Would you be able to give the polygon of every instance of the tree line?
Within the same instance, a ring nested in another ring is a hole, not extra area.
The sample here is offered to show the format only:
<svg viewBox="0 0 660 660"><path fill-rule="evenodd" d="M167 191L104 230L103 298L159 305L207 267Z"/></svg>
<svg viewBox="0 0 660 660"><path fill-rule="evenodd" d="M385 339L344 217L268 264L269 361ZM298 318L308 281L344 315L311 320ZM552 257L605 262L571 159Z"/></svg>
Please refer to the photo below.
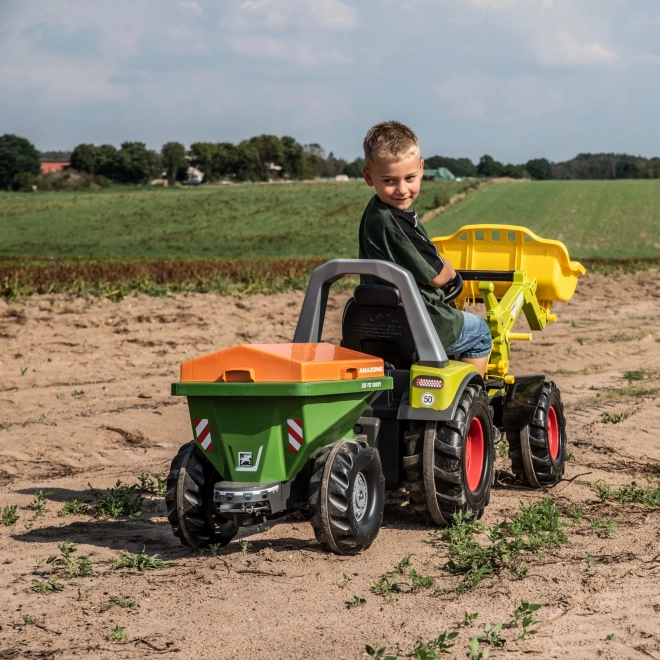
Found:
<svg viewBox="0 0 660 660"><path fill-rule="evenodd" d="M179 142L166 142L158 153L140 142L125 142L118 148L112 145L79 144L70 152L48 152L41 155L28 139L6 133L0 137L0 189L28 190L38 183L40 188L48 188L50 175L40 176L40 158L70 158L71 168L85 176L84 185L117 183L126 184L143 184L162 176L173 182L187 180L190 166L202 170L205 181L229 180L234 181L303 180L344 174L352 178L361 178L364 161L361 157L351 162L327 152L317 143L302 145L291 136L259 135L235 144L230 142L198 142L191 144L189 149ZM437 155L425 159L426 169L446 168L460 178L487 177L531 178L536 180L660 178L660 158L646 158L624 154L601 153L597 154L580 154L568 161L552 162L544 158L532 159L523 164L503 164L489 155L483 155L476 164L468 157L454 158Z"/></svg>

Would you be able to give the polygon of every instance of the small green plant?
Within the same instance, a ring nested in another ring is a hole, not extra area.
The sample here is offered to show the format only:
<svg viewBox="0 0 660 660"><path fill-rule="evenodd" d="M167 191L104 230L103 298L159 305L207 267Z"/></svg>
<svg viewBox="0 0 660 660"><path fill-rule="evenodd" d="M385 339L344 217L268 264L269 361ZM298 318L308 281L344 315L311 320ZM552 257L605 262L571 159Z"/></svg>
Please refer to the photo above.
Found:
<svg viewBox="0 0 660 660"><path fill-rule="evenodd" d="M497 455L502 458L506 458L508 456L509 446L506 437L502 437L500 441L496 447L497 451Z"/></svg>
<svg viewBox="0 0 660 660"><path fill-rule="evenodd" d="M342 580L339 585L341 588L345 588L352 579L352 578L345 573L342 573Z"/></svg>
<svg viewBox="0 0 660 660"><path fill-rule="evenodd" d="M611 538L616 530L617 524L614 520L606 520L592 519L590 523L590 527L593 532L600 538Z"/></svg>
<svg viewBox="0 0 660 660"><path fill-rule="evenodd" d="M135 518L141 515L144 498L140 491L140 487L136 484L130 486L123 484L119 479L115 485L109 489L109 493L100 497L94 509L94 516L98 518L116 518L126 515L131 518Z"/></svg>
<svg viewBox="0 0 660 660"><path fill-rule="evenodd" d="M243 554L247 554L252 548L252 544L246 539L241 539L240 542L241 551Z"/></svg>
<svg viewBox="0 0 660 660"><path fill-rule="evenodd" d="M516 639L523 640L529 635L537 634L538 630L531 627L542 622L534 619L534 612L538 611L542 606L539 604L534 604L522 600L512 614L512 626L515 627L521 626L522 630L521 634Z"/></svg>
<svg viewBox="0 0 660 660"><path fill-rule="evenodd" d="M7 526L13 525L21 518L16 514L17 509L17 505L6 505L2 511L2 515L1 519L3 524Z"/></svg>
<svg viewBox="0 0 660 660"><path fill-rule="evenodd" d="M503 625L502 623L498 623L492 626L490 623L486 623L484 629L484 635L479 637L479 641L493 647L499 647L504 645L505 641L501 636L501 633Z"/></svg>
<svg viewBox="0 0 660 660"><path fill-rule="evenodd" d="M89 505L77 498L69 501L65 501L62 508L58 514L59 516L76 515L83 515L89 513Z"/></svg>
<svg viewBox="0 0 660 660"><path fill-rule="evenodd" d="M387 573L372 583L372 591L379 595L391 595L392 593L415 592L433 586L435 579L431 576L424 576L411 567L411 562L412 552L404 557L394 565L394 571ZM408 571L407 575L404 573Z"/></svg>
<svg viewBox="0 0 660 660"><path fill-rule="evenodd" d="M29 625L33 625L37 623L37 618L32 615L28 614L22 614L22 617L24 624Z"/></svg>
<svg viewBox="0 0 660 660"><path fill-rule="evenodd" d="M48 595L60 591L64 590L64 585L59 582L56 577L52 577L47 580L41 581L37 579L33 579L31 589L36 592L44 595Z"/></svg>
<svg viewBox="0 0 660 660"><path fill-rule="evenodd" d="M615 638L615 633L609 633L605 638L606 641L610 641Z"/></svg>
<svg viewBox="0 0 660 660"><path fill-rule="evenodd" d="M56 394L56 399L60 400L64 398L65 394L63 393L59 393L61 394Z"/></svg>
<svg viewBox="0 0 660 660"><path fill-rule="evenodd" d="M589 484L590 488L595 491L599 498L602 502L611 501L616 501L620 504L630 504L632 503L641 504L647 507L660 507L660 486L653 488L651 479L647 479L647 483L645 488L639 486L636 480L631 481L628 485L624 486L619 489L614 489L611 485L601 482L597 482Z"/></svg>
<svg viewBox="0 0 660 660"><path fill-rule="evenodd" d="M568 452L567 454L566 461L572 463L576 462L576 457L572 452Z"/></svg>
<svg viewBox="0 0 660 660"><path fill-rule="evenodd" d="M78 601L82 601L87 599L92 591L93 591L93 588L88 588L78 587Z"/></svg>
<svg viewBox="0 0 660 660"><path fill-rule="evenodd" d="M487 576L498 571L503 567L509 567L520 575L524 575L528 569L522 564L521 556L526 553L536 553L546 549L558 547L568 542L564 529L565 524L559 520L561 512L549 498L544 498L539 504L519 504L520 511L509 520L488 528L468 515L458 514L454 516L454 524L438 533L440 537L448 546L449 559L444 567L451 572L464 576L463 581L458 587L459 591L474 588ZM474 537L484 534L488 539L488 544L483 545ZM437 538L438 532L431 532L432 536Z"/></svg>
<svg viewBox="0 0 660 660"><path fill-rule="evenodd" d="M223 546L223 545L219 543L214 543L216 544L211 544L208 546L208 550L211 556L217 556L221 550Z"/></svg>
<svg viewBox="0 0 660 660"><path fill-rule="evenodd" d="M150 473L143 469L138 475L139 487L142 492L146 492L163 496L166 490L166 477L164 472L160 472L154 479Z"/></svg>
<svg viewBox="0 0 660 660"><path fill-rule="evenodd" d="M635 381L641 381L648 377L649 373L643 368L638 370L624 371L623 377L628 383L629 386Z"/></svg>
<svg viewBox="0 0 660 660"><path fill-rule="evenodd" d="M488 660L489 656L489 648L487 647L480 651L480 643L478 637L474 637L469 640L468 649L469 649L467 655L470 660Z"/></svg>
<svg viewBox="0 0 660 660"><path fill-rule="evenodd" d="M609 424L617 424L622 422L629 418L631 414L630 412L603 412L601 418L602 423Z"/></svg>
<svg viewBox="0 0 660 660"><path fill-rule="evenodd" d="M478 612L470 613L466 611L464 614L464 618L463 623L464 626L468 626L470 625L478 618L479 614Z"/></svg>
<svg viewBox="0 0 660 660"><path fill-rule="evenodd" d="M577 506L573 505L569 511L569 514L575 524L579 524L582 522L584 515L584 511Z"/></svg>
<svg viewBox="0 0 660 660"><path fill-rule="evenodd" d="M580 336L576 338L578 342L581 346L584 345L585 339L584 337Z"/></svg>
<svg viewBox="0 0 660 660"><path fill-rule="evenodd" d="M128 636L124 628L117 624L112 630L105 638L109 641L128 641Z"/></svg>
<svg viewBox="0 0 660 660"><path fill-rule="evenodd" d="M84 395L84 391L80 391L76 389L74 389L71 395L72 397L76 398Z"/></svg>
<svg viewBox="0 0 660 660"><path fill-rule="evenodd" d="M58 544L60 554L53 557L48 560L56 570L60 570L69 578L90 576L93 571L91 561L87 555L82 555L74 556L77 551L77 545L69 540L66 540Z"/></svg>
<svg viewBox="0 0 660 660"><path fill-rule="evenodd" d="M53 495L53 491L43 491L39 489L35 491L35 498L29 507L35 511L33 519L44 516L47 509L48 500L47 498Z"/></svg>
<svg viewBox="0 0 660 660"><path fill-rule="evenodd" d="M124 568L133 569L137 569L142 572L146 570L151 570L165 566L170 564L171 562L159 559L157 555L150 556L145 553L144 546L142 550L139 554L135 554L124 551L120 553L119 557L112 561L111 571Z"/></svg>
<svg viewBox="0 0 660 660"><path fill-rule="evenodd" d="M354 595L352 600L346 602L346 605L349 609L358 607L363 605L366 604L366 598L356 595Z"/></svg>
<svg viewBox="0 0 660 660"><path fill-rule="evenodd" d="M588 554L585 558L585 561L587 565L589 568L596 563L594 559L589 555Z"/></svg>
<svg viewBox="0 0 660 660"><path fill-rule="evenodd" d="M369 645L365 645L365 649L368 655L375 660L397 660L396 656L385 655L386 651L386 647L381 647L377 649Z"/></svg>
<svg viewBox="0 0 660 660"><path fill-rule="evenodd" d="M21 376L25 376L28 370L28 367L20 367Z"/></svg>
<svg viewBox="0 0 660 660"><path fill-rule="evenodd" d="M459 633L454 631L452 632L445 631L436 638L428 641L418 640L413 648L415 660L438 660L439 655L448 655L452 652L450 650L454 645L453 640L457 637Z"/></svg>
<svg viewBox="0 0 660 660"><path fill-rule="evenodd" d="M132 609L136 609L136 605L133 599L126 599L120 596L112 596L109 602L102 606L100 609L101 612L104 612L110 609L114 606L118 606L122 608Z"/></svg>

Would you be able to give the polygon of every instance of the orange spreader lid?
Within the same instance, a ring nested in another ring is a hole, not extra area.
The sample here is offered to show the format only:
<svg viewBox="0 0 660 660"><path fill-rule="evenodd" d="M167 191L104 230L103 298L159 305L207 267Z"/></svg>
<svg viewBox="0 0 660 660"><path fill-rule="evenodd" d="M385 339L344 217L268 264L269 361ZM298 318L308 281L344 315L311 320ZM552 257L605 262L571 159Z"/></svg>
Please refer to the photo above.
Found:
<svg viewBox="0 0 660 660"><path fill-rule="evenodd" d="M241 345L183 362L181 366L181 382L307 382L345 380L384 376L384 360L362 353L322 342L318 343L263 344Z"/></svg>

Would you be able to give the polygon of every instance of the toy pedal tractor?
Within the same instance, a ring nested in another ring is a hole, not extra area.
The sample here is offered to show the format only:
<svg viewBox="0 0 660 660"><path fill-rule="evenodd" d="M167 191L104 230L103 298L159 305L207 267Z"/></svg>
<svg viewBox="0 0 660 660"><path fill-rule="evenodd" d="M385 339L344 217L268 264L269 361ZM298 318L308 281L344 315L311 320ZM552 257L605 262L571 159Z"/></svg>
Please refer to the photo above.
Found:
<svg viewBox="0 0 660 660"><path fill-rule="evenodd" d="M473 366L447 358L411 274L397 265L377 260L333 260L321 266L312 273L292 344L239 346L182 363L180 382L172 384L172 394L187 396L195 439L182 447L173 461L167 484L166 504L174 533L186 545L199 548L229 543L240 527L297 511L310 520L318 540L329 550L350 555L370 547L382 523L385 488L398 488L404 481L410 493L412 510L440 524L448 524L459 511L480 517L490 498L496 440L504 430L509 439L514 470L535 487L561 479L565 457L565 425L559 390L541 375L514 377L508 375L509 341L518 338L510 330L522 310L532 329L542 329L549 319L552 300L568 300L574 291L581 266L571 263L562 244L539 239L522 228L497 227L497 231L508 231L509 240L493 246L495 233L485 240L476 232L492 231L485 226L437 240L440 252L460 268L465 284L451 293L459 306L483 299L495 343L485 383ZM358 286L344 310L341 347L320 342L330 284L349 274L373 275L388 284ZM551 276L527 274L539 267L552 270ZM498 270L481 266L491 253ZM550 281L565 287L545 292ZM498 268L508 253L508 268ZM480 262L476 272L469 262ZM537 288L548 297L537 298Z"/></svg>

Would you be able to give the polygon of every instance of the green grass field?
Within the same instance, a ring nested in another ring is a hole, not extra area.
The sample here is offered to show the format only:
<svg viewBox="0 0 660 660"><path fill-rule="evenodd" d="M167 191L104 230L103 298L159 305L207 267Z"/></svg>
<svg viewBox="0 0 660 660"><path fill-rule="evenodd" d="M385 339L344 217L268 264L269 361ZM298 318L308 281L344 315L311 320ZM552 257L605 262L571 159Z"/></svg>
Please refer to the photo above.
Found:
<svg viewBox="0 0 660 660"><path fill-rule="evenodd" d="M305 183L233 186L187 189L147 189L76 193L40 193L34 194L0 193L0 255L6 258L26 257L38 260L50 255L56 259L129 260L241 258L262 257L278 258L339 257L357 257L357 230L364 207L375 191L362 183ZM460 182L425 182L415 207L420 215L435 207L439 197L451 196L467 185Z"/></svg>
<svg viewBox="0 0 660 660"><path fill-rule="evenodd" d="M617 181L561 181L505 183L486 186L472 194L443 214L431 220L426 227L431 236L448 235L464 225L482 223L511 224L527 227L542 237L560 240L566 244L572 258L631 259L660 257L660 180L621 180Z"/></svg>

